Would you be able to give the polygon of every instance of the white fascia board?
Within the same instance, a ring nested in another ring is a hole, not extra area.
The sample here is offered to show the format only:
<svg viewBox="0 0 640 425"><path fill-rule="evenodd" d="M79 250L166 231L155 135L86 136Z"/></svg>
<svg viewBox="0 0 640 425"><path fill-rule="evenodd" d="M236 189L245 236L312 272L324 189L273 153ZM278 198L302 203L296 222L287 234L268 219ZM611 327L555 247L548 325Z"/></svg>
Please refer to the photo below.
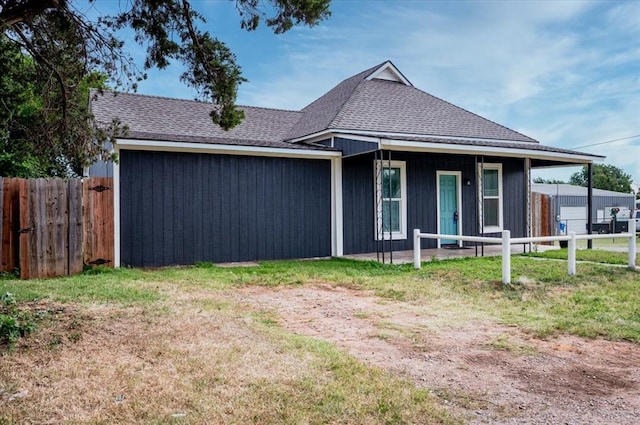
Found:
<svg viewBox="0 0 640 425"><path fill-rule="evenodd" d="M368 142L379 143L380 139L379 134L380 133L343 130L335 129L328 129L295 139L291 139L291 143L295 143L303 141L310 143L323 140L332 137L338 137L347 138L351 140L365 141ZM364 134L369 133L371 134Z"/></svg>
<svg viewBox="0 0 640 425"><path fill-rule="evenodd" d="M554 164L550 165L536 166L535 169L557 169L564 168L567 166L565 165L561 165ZM602 162L604 161L606 157L595 157L597 158L592 158L591 162L595 163L596 162Z"/></svg>
<svg viewBox="0 0 640 425"><path fill-rule="evenodd" d="M533 150L498 147L477 146L445 144L428 142L422 142L381 139L381 149L401 151L432 152L459 154L502 156L547 160L561 160L578 164L590 163L600 158L595 156L539 151Z"/></svg>
<svg viewBox="0 0 640 425"><path fill-rule="evenodd" d="M150 140L118 139L116 144L120 150L168 151L173 152L200 153L237 155L282 157L293 158L305 158L330 159L341 156L341 152L333 151L309 150L281 148L258 147L254 146L214 144L160 141Z"/></svg>
<svg viewBox="0 0 640 425"><path fill-rule="evenodd" d="M534 144L538 144L535 142L531 142L503 139L493 139L472 137L456 136L447 136L427 134L402 133L398 132L385 132L361 130L333 130L334 132L339 133L366 135L381 137L382 136L388 137L427 138L442 140L456 140L478 142L502 142L527 145Z"/></svg>
<svg viewBox="0 0 640 425"><path fill-rule="evenodd" d="M354 137L369 137L371 141L381 139L382 136L387 137L400 137L413 138L417 137L424 138L429 138L441 140L456 140L476 142L503 142L515 144L521 144L525 146L538 143L514 140L500 139L475 138L459 136L446 136L426 134L419 134L392 132L386 132L363 130L333 129L328 129L292 140L290 141L294 143L302 141L311 142L319 140L323 140L332 135L337 136L343 135L347 138L357 140L361 140Z"/></svg>
<svg viewBox="0 0 640 425"><path fill-rule="evenodd" d="M342 179L342 158L334 158L331 162L331 214L332 236L332 256L337 257L342 257L344 249L343 208Z"/></svg>
<svg viewBox="0 0 640 425"><path fill-rule="evenodd" d="M113 198L114 242L114 268L119 268L121 265L121 242L120 231L121 227L120 218L120 165L119 161L113 161ZM119 146L116 144L113 148L113 152L117 155L119 155Z"/></svg>

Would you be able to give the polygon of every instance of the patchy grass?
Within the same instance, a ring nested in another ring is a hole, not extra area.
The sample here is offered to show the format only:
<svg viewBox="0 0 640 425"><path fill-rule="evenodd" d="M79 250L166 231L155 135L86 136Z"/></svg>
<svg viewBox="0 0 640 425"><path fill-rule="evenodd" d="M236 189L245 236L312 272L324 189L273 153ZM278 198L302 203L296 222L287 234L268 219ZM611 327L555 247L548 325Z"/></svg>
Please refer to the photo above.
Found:
<svg viewBox="0 0 640 425"><path fill-rule="evenodd" d="M460 423L462 419L444 412L427 390L359 362L330 345L316 339L292 335L281 329L273 312L252 309L243 304L234 289L248 284L275 287L324 283L369 291L387 300L408 302L437 313L438 326L455 326L477 320L515 326L538 337L560 333L640 342L640 293L637 289L640 274L625 268L579 263L577 276L567 276L565 263L516 256L512 262L513 285L500 284L500 258L475 258L427 262L419 272L408 265L399 266L348 260L262 262L256 267L221 268L210 264L152 270L91 270L74 277L44 280L20 281L11 276L0 277L0 293L11 292L22 306L48 312L33 334L19 340L14 349L0 353L0 423L43 422L146 423ZM529 346L513 339L497 337L487 343L493 348L529 355ZM401 331L382 321L379 338L392 338ZM358 313L363 318L370 314L366 311Z"/></svg>
<svg viewBox="0 0 640 425"><path fill-rule="evenodd" d="M411 265L386 265L378 263L343 259L308 261L290 261L264 262L254 267L218 267L209 263L188 267L141 270L132 269L110 270L59 279L25 281L0 279L0 292L12 292L19 301L44 298L59 302L79 301L114 302L123 304L150 303L164 299L173 300L206 290L219 291L247 285L260 285L269 287L299 285L327 282L336 285L373 291L378 296L392 300L428 304L441 311L449 309L452 322L471 320L480 317L489 317L505 324L515 325L538 336L566 333L589 337L602 337L640 342L640 317L636 309L640 302L640 293L637 289L638 273L621 267L609 267L592 264L578 264L577 276L567 276L566 263L522 257L512 258L512 277L516 283L505 286L501 284L501 265L499 256L425 262L421 271L414 271ZM204 305L207 301L199 300L200 307L209 310L227 308L217 300L211 305ZM580 255L601 255L580 250ZM618 253L604 253L616 259ZM556 255L557 251L548 251L549 255Z"/></svg>
<svg viewBox="0 0 640 425"><path fill-rule="evenodd" d="M487 346L497 350L508 351L520 355L527 355L532 356L538 354L538 350L532 345L518 339L506 333L502 333L497 335L487 342Z"/></svg>
<svg viewBox="0 0 640 425"><path fill-rule="evenodd" d="M250 311L240 305L213 311L198 310L184 299L179 302L160 301L156 304L164 313L155 314L146 307L89 304L82 307L82 336L76 339L60 338L57 344L40 344L38 339L27 339L14 352L3 354L0 364L0 423L85 423L173 423L179 420L188 423L373 423L418 423L451 424L461 422L440 408L434 396L404 380L363 364L327 343L287 333L277 327L270 313ZM60 320L55 328L41 330L49 335L62 334L70 324L70 320Z"/></svg>
<svg viewBox="0 0 640 425"><path fill-rule="evenodd" d="M140 285L140 282L148 278L148 274L142 270L122 268L117 270L106 268L97 268L88 270L81 274L72 276L52 279L37 279L22 281L11 275L0 278L0 293L11 292L18 301L46 299L61 302L83 301L114 302L125 304L156 301L159 297L158 291L148 289Z"/></svg>

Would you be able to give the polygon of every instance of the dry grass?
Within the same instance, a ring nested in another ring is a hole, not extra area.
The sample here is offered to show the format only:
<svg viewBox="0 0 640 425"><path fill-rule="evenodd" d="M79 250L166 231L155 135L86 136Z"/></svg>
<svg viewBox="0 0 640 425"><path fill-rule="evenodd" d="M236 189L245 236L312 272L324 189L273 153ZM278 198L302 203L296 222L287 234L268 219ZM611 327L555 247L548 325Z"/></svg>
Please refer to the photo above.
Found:
<svg viewBox="0 0 640 425"><path fill-rule="evenodd" d="M274 325L268 313L252 311L226 295L200 292L141 307L98 304L65 304L56 320L44 321L34 336L25 340L12 351L5 352L0 363L0 423L362 423L451 423L455 422L438 408L426 392L414 388L411 384L364 366L324 343L286 334Z"/></svg>

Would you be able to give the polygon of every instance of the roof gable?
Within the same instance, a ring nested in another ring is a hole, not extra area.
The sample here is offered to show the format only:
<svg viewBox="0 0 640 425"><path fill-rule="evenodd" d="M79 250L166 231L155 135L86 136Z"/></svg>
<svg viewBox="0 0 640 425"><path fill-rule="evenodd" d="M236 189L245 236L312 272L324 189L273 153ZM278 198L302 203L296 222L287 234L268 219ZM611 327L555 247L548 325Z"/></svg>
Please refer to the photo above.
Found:
<svg viewBox="0 0 640 425"><path fill-rule="evenodd" d="M412 86L408 79L395 67L391 61L387 61L369 75L365 80L371 80L376 79L383 80L392 81L404 84L408 86Z"/></svg>

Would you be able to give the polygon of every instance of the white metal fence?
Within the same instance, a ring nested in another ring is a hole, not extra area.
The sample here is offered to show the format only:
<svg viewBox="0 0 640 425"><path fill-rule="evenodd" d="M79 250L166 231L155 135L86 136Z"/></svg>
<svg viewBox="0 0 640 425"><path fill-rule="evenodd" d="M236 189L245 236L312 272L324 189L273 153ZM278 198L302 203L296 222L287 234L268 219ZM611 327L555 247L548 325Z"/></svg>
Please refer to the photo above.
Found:
<svg viewBox="0 0 640 425"><path fill-rule="evenodd" d="M501 238L491 237L463 236L421 233L419 229L414 229L413 236L414 240L413 244L414 268L421 269L421 254L420 239L443 239L470 242L501 244L502 248L502 283L511 283L511 244L522 244L561 241L568 241L568 275L576 275L576 240L582 240L595 239L628 238L628 266L631 270L636 268L636 263L635 259L636 255L635 220L629 220L629 232L616 234L606 234L576 235L575 232L571 232L567 235L523 238L511 238L510 230L503 230Z"/></svg>

